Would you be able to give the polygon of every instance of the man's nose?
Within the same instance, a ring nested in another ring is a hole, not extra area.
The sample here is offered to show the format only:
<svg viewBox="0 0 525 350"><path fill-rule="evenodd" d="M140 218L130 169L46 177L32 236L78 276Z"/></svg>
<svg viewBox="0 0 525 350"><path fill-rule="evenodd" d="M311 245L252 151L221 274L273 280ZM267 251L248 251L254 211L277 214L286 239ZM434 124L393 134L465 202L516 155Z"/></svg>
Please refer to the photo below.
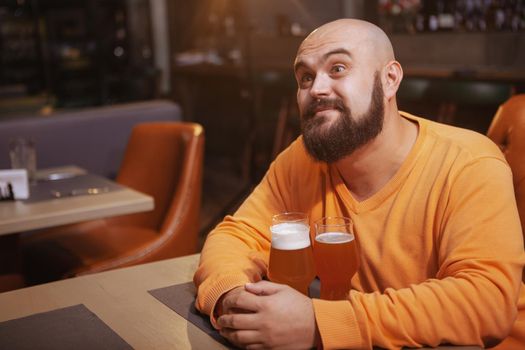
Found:
<svg viewBox="0 0 525 350"><path fill-rule="evenodd" d="M313 98L324 97L328 96L329 95L331 90L330 81L329 77L323 74L317 74L313 82L310 90L310 94Z"/></svg>

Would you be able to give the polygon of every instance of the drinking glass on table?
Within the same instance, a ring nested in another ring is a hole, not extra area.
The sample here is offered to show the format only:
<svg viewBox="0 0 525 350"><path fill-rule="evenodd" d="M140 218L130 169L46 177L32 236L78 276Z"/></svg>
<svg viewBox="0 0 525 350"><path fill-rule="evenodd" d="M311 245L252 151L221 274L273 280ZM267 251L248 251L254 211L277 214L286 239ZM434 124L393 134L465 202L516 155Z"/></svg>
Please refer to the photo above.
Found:
<svg viewBox="0 0 525 350"><path fill-rule="evenodd" d="M36 152L34 144L32 140L25 138L19 137L10 140L9 145L9 152L11 163L11 169L27 169L28 178L30 182L35 182L36 166Z"/></svg>
<svg viewBox="0 0 525 350"><path fill-rule="evenodd" d="M308 218L305 213L293 212L279 214L272 216L271 237L271 245L268 276L271 281L278 283L287 284L305 295L308 295L308 288L315 275L315 270L309 232Z"/></svg>
<svg viewBox="0 0 525 350"><path fill-rule="evenodd" d="M339 300L346 299L350 288L350 282L352 277L357 271L359 264L358 252L350 218L344 217L323 217L315 222L315 231L314 253L316 270L321 283L320 298L328 300Z"/></svg>

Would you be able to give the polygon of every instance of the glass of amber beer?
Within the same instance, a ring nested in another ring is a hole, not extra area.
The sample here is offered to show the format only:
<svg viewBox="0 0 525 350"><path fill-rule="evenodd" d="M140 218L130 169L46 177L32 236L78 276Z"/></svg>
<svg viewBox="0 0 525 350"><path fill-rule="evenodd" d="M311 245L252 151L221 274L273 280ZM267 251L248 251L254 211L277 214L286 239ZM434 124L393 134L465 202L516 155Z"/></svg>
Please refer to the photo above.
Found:
<svg viewBox="0 0 525 350"><path fill-rule="evenodd" d="M308 288L315 275L315 270L310 240L308 219L306 214L297 212L288 212L272 216L272 224L270 228L271 234L271 245L268 276L271 281L288 285L308 296Z"/></svg>
<svg viewBox="0 0 525 350"><path fill-rule="evenodd" d="M316 233L314 245L314 252L316 271L321 283L320 298L328 300L339 300L346 299L350 288L350 283L352 276L356 273L359 263L359 258L357 252L357 248L350 218L344 217L325 217L315 221L315 227Z"/></svg>

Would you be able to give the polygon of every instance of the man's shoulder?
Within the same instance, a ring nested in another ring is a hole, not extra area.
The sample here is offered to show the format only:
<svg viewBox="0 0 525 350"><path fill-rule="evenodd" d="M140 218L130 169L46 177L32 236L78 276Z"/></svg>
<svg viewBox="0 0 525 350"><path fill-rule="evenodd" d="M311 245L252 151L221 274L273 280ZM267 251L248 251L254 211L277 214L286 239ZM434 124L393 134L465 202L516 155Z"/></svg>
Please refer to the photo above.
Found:
<svg viewBox="0 0 525 350"><path fill-rule="evenodd" d="M492 157L504 159L503 155L496 144L485 135L475 131L454 126L445 124L404 113L404 116L417 121L427 138L433 143L444 146L449 150L455 150L459 152L466 153L475 158L482 157Z"/></svg>

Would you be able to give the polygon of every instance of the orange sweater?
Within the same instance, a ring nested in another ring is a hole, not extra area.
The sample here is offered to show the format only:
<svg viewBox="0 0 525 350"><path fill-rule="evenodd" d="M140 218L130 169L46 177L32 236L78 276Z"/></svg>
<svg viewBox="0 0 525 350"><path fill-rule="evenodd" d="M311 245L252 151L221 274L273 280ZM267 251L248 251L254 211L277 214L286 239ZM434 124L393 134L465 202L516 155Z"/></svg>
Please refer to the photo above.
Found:
<svg viewBox="0 0 525 350"><path fill-rule="evenodd" d="M208 235L194 280L198 287L197 308L210 315L220 294L247 282L259 280L266 274L270 244L269 228L272 214L288 211L302 211L308 213L311 223L322 216L351 216L360 248L360 269L352 280L352 288L348 300L340 301L313 300L315 315L324 348L369 348L376 346L387 348L414 347L425 345L436 346L440 343L493 345L513 331L501 346L525 348L525 290L521 282L521 273L525 260L521 229L512 186L511 172L498 148L484 136L470 131L439 124L403 113L404 117L419 123L419 133L416 143L399 171L381 190L365 201L359 202L352 197L335 168L326 164L314 162L307 154L300 138L277 158L262 181L235 214L227 217ZM518 311L517 302L520 293L519 320L515 322Z"/></svg>

